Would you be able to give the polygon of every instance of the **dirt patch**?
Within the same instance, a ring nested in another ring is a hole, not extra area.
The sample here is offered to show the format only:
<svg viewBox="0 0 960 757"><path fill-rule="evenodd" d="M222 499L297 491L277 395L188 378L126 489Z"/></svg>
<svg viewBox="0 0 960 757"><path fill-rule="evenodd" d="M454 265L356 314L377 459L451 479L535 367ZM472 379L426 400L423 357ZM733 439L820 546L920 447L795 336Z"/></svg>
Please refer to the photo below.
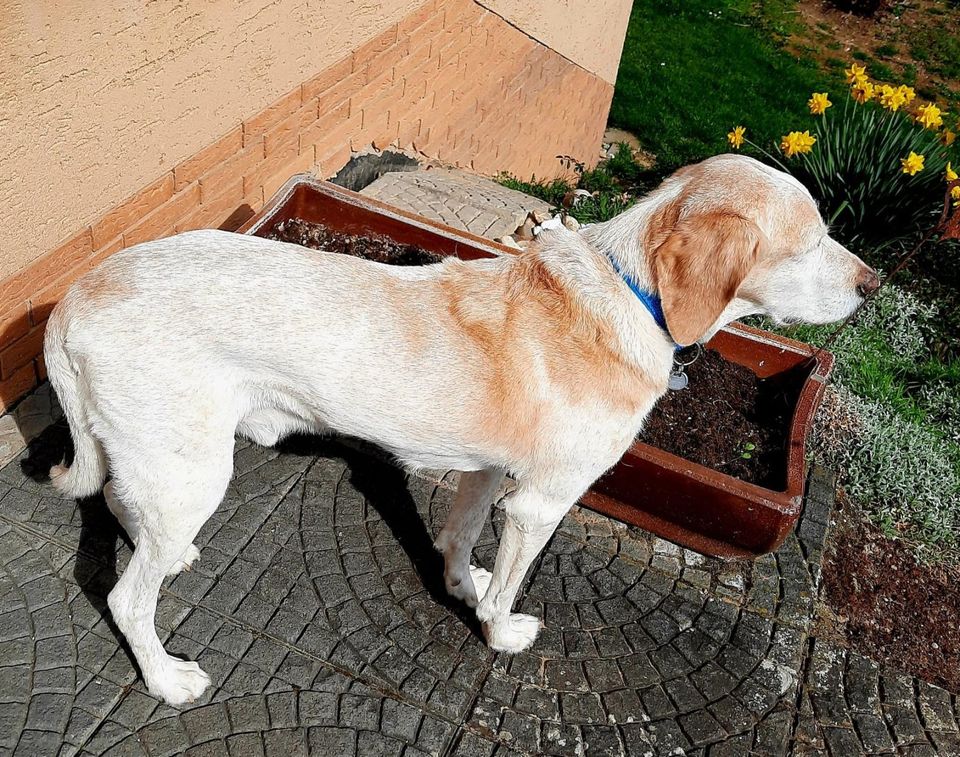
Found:
<svg viewBox="0 0 960 757"><path fill-rule="evenodd" d="M960 568L918 564L908 545L885 537L877 528L863 522L863 516L852 511L852 505L843 504L837 515L822 567L825 607L821 611L817 633L843 642L851 648L877 661L905 671L960 694Z"/></svg>
<svg viewBox="0 0 960 757"><path fill-rule="evenodd" d="M267 238L275 240L294 243L313 249L345 254L377 262L394 265L408 266L425 265L441 262L443 257L411 245L400 244L384 236L374 234L361 236L333 231L322 225L294 218L280 223L267 234Z"/></svg>
<svg viewBox="0 0 960 757"><path fill-rule="evenodd" d="M784 376L762 380L745 367L727 361L716 351L708 350L688 368L689 384L685 389L669 392L658 401L638 439L668 452L735 477L773 489L784 489L786 484L786 453L793 410L800 390L798 377Z"/></svg>
<svg viewBox="0 0 960 757"><path fill-rule="evenodd" d="M960 97L960 79L957 65L952 59L956 49L955 39L960 31L960 14L956 5L948 0L914 0L909 3L890 4L890 8L867 18L845 11L824 0L800 0L796 7L797 18L802 21L787 38L788 47L799 55L810 55L826 65L839 58L848 66L854 53L868 65L869 72L883 79L891 79L882 73L888 69L892 74L891 83L907 83L916 87L922 98L956 100Z"/></svg>

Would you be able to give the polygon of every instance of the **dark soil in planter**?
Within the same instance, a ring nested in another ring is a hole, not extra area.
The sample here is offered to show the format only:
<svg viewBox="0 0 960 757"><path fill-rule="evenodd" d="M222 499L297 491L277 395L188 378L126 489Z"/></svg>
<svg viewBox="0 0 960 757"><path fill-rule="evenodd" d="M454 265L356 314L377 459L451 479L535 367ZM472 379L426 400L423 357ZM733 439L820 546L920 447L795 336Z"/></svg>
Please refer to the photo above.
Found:
<svg viewBox="0 0 960 757"><path fill-rule="evenodd" d="M669 391L657 402L638 439L668 452L743 480L772 489L782 489L786 484L786 453L792 416L801 386L789 376L760 379L746 367L726 360L715 350L706 350L702 356L686 369L689 379L688 387L678 391Z"/></svg>
<svg viewBox="0 0 960 757"><path fill-rule="evenodd" d="M917 676L960 694L960 570L955 566L946 567L918 564L907 545L886 537L846 505L838 514L822 567L824 597L829 606L827 612L821 611L819 633L830 636L873 659Z"/></svg>
<svg viewBox="0 0 960 757"><path fill-rule="evenodd" d="M690 383L684 390L669 393L657 403L639 439L674 454L749 482L773 489L783 489L786 477L786 448L792 415L802 382L788 377L760 380L747 368L724 360L717 351L709 350L687 369ZM347 234L330 230L323 225L294 218L278 224L266 236L271 239L299 244L309 248L347 254L378 262L399 265L424 265L440 262L443 257L410 245L399 244L384 236Z"/></svg>
<svg viewBox="0 0 960 757"><path fill-rule="evenodd" d="M301 245L313 249L345 254L381 263L410 266L431 264L441 262L443 257L411 245L400 244L387 237L373 234L362 236L333 231L320 224L313 223L294 218L280 223L268 233L267 238Z"/></svg>

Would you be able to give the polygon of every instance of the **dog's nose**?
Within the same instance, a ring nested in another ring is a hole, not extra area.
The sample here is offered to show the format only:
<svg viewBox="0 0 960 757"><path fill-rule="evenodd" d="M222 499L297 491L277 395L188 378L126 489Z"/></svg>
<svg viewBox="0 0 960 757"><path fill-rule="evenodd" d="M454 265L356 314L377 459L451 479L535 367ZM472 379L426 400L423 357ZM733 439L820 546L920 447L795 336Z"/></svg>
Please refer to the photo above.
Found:
<svg viewBox="0 0 960 757"><path fill-rule="evenodd" d="M859 294L865 297L876 291L880 285L880 280L876 271L871 268L864 267L858 278L856 288Z"/></svg>

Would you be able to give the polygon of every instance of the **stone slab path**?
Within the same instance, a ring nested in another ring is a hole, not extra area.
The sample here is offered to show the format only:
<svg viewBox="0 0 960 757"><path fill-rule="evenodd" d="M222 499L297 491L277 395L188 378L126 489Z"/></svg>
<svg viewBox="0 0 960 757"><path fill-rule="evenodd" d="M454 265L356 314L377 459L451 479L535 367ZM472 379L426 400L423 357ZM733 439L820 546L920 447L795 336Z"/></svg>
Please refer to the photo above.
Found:
<svg viewBox="0 0 960 757"><path fill-rule="evenodd" d="M801 524L778 552L748 563L711 560L579 508L573 510L532 570L522 594L522 610L543 616L547 626L531 651L512 657L489 652L469 611L444 595L441 560L431 544L452 501L457 474L412 476L372 453L329 440L297 439L271 450L237 441L235 478L222 506L198 537L202 555L194 570L166 582L156 619L167 650L199 661L214 681L203 699L179 711L150 698L109 617L105 597L130 557L130 548L100 497L80 502L60 498L40 474L68 445L63 423L48 428L0 474L0 752L17 754L206 755L533 755L960 754L956 699L944 691L817 638L810 631L833 489L830 477L815 471ZM496 506L475 553L479 564L491 568L502 514Z"/></svg>
<svg viewBox="0 0 960 757"><path fill-rule="evenodd" d="M498 238L514 232L532 210L549 210L550 206L545 202L502 186L491 180L454 169L432 168L429 170L387 173L362 190L361 193L450 226L490 238Z"/></svg>

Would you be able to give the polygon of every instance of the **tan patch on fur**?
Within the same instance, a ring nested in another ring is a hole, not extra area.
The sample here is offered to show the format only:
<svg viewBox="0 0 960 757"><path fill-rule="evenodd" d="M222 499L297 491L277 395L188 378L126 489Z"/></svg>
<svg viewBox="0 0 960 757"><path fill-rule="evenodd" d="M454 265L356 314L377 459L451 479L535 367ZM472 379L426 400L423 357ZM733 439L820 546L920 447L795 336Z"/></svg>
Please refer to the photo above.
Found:
<svg viewBox="0 0 960 757"><path fill-rule="evenodd" d="M94 306L103 306L123 300L134 293L128 281L122 281L117 277L112 275L109 268L100 267L91 271L80 279L75 286L77 291L82 297L84 301Z"/></svg>
<svg viewBox="0 0 960 757"><path fill-rule="evenodd" d="M451 264L441 284L449 302L449 311L474 353L488 405L479 421L480 436L501 446L517 459L529 459L544 442L544 415L556 410L558 394L564 403L603 405L629 416L652 403L657 395L653 382L643 371L622 359L616 337L612 330L579 305L576 300L532 252L514 257L498 270L479 272L465 264Z"/></svg>
<svg viewBox="0 0 960 757"><path fill-rule="evenodd" d="M666 240L653 251L653 269L670 333L679 344L691 344L704 335L735 296L739 287L757 260L763 238L762 231L751 221L730 213L715 212L699 214L680 220Z"/></svg>

